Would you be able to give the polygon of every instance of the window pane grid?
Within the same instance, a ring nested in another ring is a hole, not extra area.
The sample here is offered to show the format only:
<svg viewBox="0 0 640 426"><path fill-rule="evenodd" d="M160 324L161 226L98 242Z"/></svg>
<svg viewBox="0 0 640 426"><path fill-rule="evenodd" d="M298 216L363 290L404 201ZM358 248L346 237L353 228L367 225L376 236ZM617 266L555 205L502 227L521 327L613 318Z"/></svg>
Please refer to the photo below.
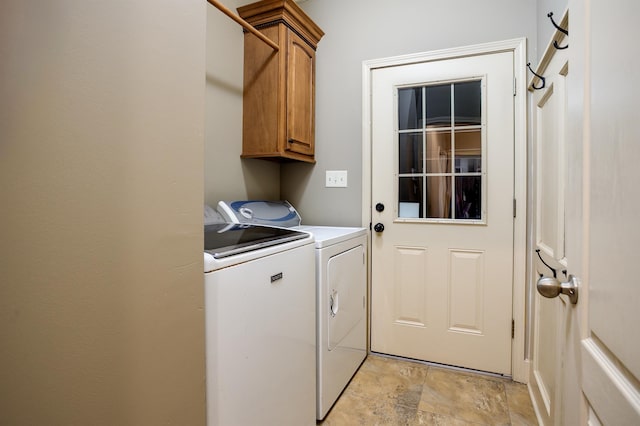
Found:
<svg viewBox="0 0 640 426"><path fill-rule="evenodd" d="M398 89L398 121L399 149L398 188L399 218L412 218L445 221L468 220L478 221L484 219L482 215L483 157L480 80L469 81Z"/></svg>
<svg viewBox="0 0 640 426"><path fill-rule="evenodd" d="M427 132L427 133L443 131L458 131L479 130L483 129L481 125L458 125L456 126L443 126L424 128L414 128L398 130L398 134L402 134L420 132Z"/></svg>

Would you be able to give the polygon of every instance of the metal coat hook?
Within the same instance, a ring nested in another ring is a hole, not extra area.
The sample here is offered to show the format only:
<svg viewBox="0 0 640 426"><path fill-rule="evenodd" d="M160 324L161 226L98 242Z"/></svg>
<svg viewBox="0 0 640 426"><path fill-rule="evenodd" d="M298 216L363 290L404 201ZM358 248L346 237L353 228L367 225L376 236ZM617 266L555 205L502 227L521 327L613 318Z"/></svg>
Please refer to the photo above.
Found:
<svg viewBox="0 0 640 426"><path fill-rule="evenodd" d="M541 249L537 249L535 250L542 263L551 270L553 274L553 278L555 278L557 277L557 273L556 269L555 269L545 262L540 253Z"/></svg>
<svg viewBox="0 0 640 426"><path fill-rule="evenodd" d="M566 49L570 46L568 45L564 46L560 46L556 40L554 40L553 45L556 49L561 50Z"/></svg>
<svg viewBox="0 0 640 426"><path fill-rule="evenodd" d="M537 77L539 78L542 84L538 87L536 87L533 83L532 86L535 90L539 90L544 88L546 83L544 77L538 74L534 71L533 70L530 65L530 61L529 63L528 61L527 66L532 73Z"/></svg>
<svg viewBox="0 0 640 426"><path fill-rule="evenodd" d="M551 22L556 29L561 32L567 36L569 35L569 31L557 25L553 18L553 12L549 12L546 16L550 18ZM553 45L556 49L560 50L565 49L569 47L568 45L564 46L560 46L556 40L554 40Z"/></svg>
<svg viewBox="0 0 640 426"><path fill-rule="evenodd" d="M547 15L547 17L549 17L552 23L557 30L562 32L563 33L568 36L569 34L568 30L562 28L557 25L553 18L553 12L549 12Z"/></svg>

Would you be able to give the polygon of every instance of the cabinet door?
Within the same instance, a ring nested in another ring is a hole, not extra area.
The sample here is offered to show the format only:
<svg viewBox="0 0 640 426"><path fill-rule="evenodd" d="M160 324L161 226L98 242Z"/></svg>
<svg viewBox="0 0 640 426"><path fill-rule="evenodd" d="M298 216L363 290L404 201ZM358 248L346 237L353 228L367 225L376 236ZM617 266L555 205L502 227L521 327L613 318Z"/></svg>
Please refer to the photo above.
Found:
<svg viewBox="0 0 640 426"><path fill-rule="evenodd" d="M286 151L313 156L314 152L314 120L315 110L314 106L315 88L314 80L315 66L315 52L304 40L292 31L288 31L287 68L287 132Z"/></svg>

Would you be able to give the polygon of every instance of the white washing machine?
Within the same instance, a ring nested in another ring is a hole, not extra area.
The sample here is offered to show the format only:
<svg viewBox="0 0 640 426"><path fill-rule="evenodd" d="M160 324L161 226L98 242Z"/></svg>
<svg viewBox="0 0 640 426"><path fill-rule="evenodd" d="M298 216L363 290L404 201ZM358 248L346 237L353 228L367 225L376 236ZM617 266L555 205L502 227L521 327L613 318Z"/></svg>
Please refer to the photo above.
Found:
<svg viewBox="0 0 640 426"><path fill-rule="evenodd" d="M292 425L315 426L316 382L315 369L316 363L315 314L314 240L311 234L290 229L242 224L213 223L205 226L204 280L205 290L206 376L207 426L234 426L257 425L273 426Z"/></svg>
<svg viewBox="0 0 640 426"><path fill-rule="evenodd" d="M367 237L366 228L313 226L300 225L300 217L296 210L286 201L271 202L267 201L237 201L229 202L221 201L218 205L218 210L227 221L238 223L257 223L275 226L281 226L309 232L315 237L316 279L316 351L316 416L319 421L324 418L366 357L366 251Z"/></svg>

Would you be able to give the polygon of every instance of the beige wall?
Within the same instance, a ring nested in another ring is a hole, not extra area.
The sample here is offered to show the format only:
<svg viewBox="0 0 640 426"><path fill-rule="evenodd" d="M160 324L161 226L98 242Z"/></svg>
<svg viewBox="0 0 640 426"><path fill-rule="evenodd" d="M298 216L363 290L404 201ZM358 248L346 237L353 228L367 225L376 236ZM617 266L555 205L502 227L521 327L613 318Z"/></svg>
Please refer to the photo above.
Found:
<svg viewBox="0 0 640 426"><path fill-rule="evenodd" d="M214 8L209 8L207 31L207 58L205 176L205 203L214 204L221 199L288 199L299 209L306 224L359 225L361 221L362 175L362 91L361 67L364 60L522 37L527 37L529 50L535 58L536 23L536 3L525 0L491 0L484 2L465 0L453 7L447 4L414 0L403 2L403 6L383 0L307 0L298 3L326 33L317 49L316 108L316 164L290 163L278 164L263 160L241 160L242 120L242 68L243 62L242 31L239 26ZM348 170L348 188L325 188L325 170ZM231 9L254 1L250 0L226 0L225 4Z"/></svg>
<svg viewBox="0 0 640 426"><path fill-rule="evenodd" d="M0 6L0 303L0 425L190 425L205 424L202 258L202 218L206 3L200 0L164 1L43 1L4 0Z"/></svg>
<svg viewBox="0 0 640 426"><path fill-rule="evenodd" d="M528 50L535 53L536 27L536 2L527 0L461 0L454 3L419 0L392 2L384 0L310 0L300 3L302 7L326 33L317 48L316 103L316 164L313 168L304 164L287 164L282 166L281 195L297 206L306 224L357 225L361 224L362 173L362 62L366 60L516 38L528 37ZM348 188L325 188L325 170L348 170Z"/></svg>
<svg viewBox="0 0 640 426"><path fill-rule="evenodd" d="M210 5L207 10L207 37L205 143L205 203L214 206L220 200L249 199L280 199L280 164L269 161L256 159L240 159L242 148L242 103L243 81L243 34L242 27ZM222 3L235 12L236 7L254 2L245 0L226 0Z"/></svg>

